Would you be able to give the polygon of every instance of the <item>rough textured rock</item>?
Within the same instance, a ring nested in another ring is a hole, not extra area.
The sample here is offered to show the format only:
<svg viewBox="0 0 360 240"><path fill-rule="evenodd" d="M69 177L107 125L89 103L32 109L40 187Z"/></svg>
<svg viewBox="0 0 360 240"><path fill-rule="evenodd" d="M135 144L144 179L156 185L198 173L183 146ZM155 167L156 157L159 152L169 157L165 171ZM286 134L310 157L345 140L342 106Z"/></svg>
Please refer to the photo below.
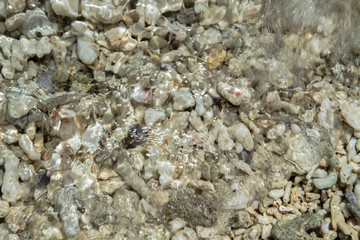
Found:
<svg viewBox="0 0 360 240"><path fill-rule="evenodd" d="M320 216L315 214L308 213L304 215L296 217L295 219L287 221L279 221L273 228L271 232L272 237L276 240L286 240L290 239L295 240L302 240L306 239L311 240L319 240L323 238L315 237L311 236L308 232L320 228L322 224L322 220Z"/></svg>

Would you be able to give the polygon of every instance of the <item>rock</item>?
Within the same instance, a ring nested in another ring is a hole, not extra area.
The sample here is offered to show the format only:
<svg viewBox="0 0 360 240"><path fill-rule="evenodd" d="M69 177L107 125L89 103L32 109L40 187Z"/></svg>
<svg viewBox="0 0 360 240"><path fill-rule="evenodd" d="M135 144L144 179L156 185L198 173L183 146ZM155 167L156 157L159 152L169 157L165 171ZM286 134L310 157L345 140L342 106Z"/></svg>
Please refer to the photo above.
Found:
<svg viewBox="0 0 360 240"><path fill-rule="evenodd" d="M230 136L229 131L228 133L228 128L227 128L223 125L221 125L219 129L216 141L217 141L219 148L223 151L227 151L231 150L234 146L234 143Z"/></svg>
<svg viewBox="0 0 360 240"><path fill-rule="evenodd" d="M242 211L238 211L229 218L229 222L228 220L230 226L235 229L240 228L248 228L252 226L254 224L249 213L244 210L240 210Z"/></svg>
<svg viewBox="0 0 360 240"><path fill-rule="evenodd" d="M348 208L355 217L359 220L360 220L360 208L355 195L353 192L349 191L347 191L345 195L345 196L348 201L347 206Z"/></svg>
<svg viewBox="0 0 360 240"><path fill-rule="evenodd" d="M12 80L14 76L15 72L15 70L12 66L11 62L8 60L3 59L1 60L0 61L1 66L2 64L1 73L4 77L6 79Z"/></svg>
<svg viewBox="0 0 360 240"><path fill-rule="evenodd" d="M10 205L9 204L7 201L0 200L0 218L2 218L6 217L7 213L8 215Z"/></svg>
<svg viewBox="0 0 360 240"><path fill-rule="evenodd" d="M308 173L312 169L313 165L317 163L320 159L318 157L318 149L311 145L311 144L302 134L298 134L285 140L288 147L286 154L284 156L285 161L289 163L293 166L293 172L297 173L302 175Z"/></svg>
<svg viewBox="0 0 360 240"><path fill-rule="evenodd" d="M36 131L36 126L35 122L32 122L28 123L25 129L25 134L27 134L30 139L31 140L33 141L35 137Z"/></svg>
<svg viewBox="0 0 360 240"><path fill-rule="evenodd" d="M239 191L235 192L232 192L226 199L223 204L224 204L225 209L232 210L236 210L245 209L247 206L249 202L249 198L243 193Z"/></svg>
<svg viewBox="0 0 360 240"><path fill-rule="evenodd" d="M90 20L95 23L99 23L100 22L106 24L113 24L119 22L122 18L121 12L113 5L111 3L99 1L97 0L84 0L82 1L81 2L81 13L83 17Z"/></svg>
<svg viewBox="0 0 360 240"><path fill-rule="evenodd" d="M26 115L32 108L36 107L37 102L38 102L35 98L21 94L13 93L9 93L7 96L9 100L9 102L7 108L9 117L14 118L20 118Z"/></svg>
<svg viewBox="0 0 360 240"><path fill-rule="evenodd" d="M2 192L2 199L3 199L11 203L15 202L21 198L23 193L22 187L19 181L19 177L18 168L19 160L16 156L12 155L13 156L9 156L5 157L5 173L3 178L3 182L1 190Z"/></svg>
<svg viewBox="0 0 360 240"><path fill-rule="evenodd" d="M336 173L335 172L331 172L329 175L323 178L317 178L313 180L314 185L317 189L321 190L324 189L328 189L332 187L332 186L336 184L338 178Z"/></svg>
<svg viewBox="0 0 360 240"><path fill-rule="evenodd" d="M174 98L174 110L176 110L181 111L191 107L195 106L195 100L193 96L190 91L190 88L180 88L176 93L175 97Z"/></svg>
<svg viewBox="0 0 360 240"><path fill-rule="evenodd" d="M209 227L213 225L217 220L217 215L216 204L213 198L214 195L206 196L195 194L194 190L187 188L177 191L176 197L168 202L168 207L173 218L174 219L178 217L183 219L187 221L190 225L194 227L200 225L200 226Z"/></svg>
<svg viewBox="0 0 360 240"><path fill-rule="evenodd" d="M158 161L156 165L156 168L159 174L160 174L159 181L161 185L166 185L170 184L173 180L174 171L174 167L172 163L168 161Z"/></svg>
<svg viewBox="0 0 360 240"><path fill-rule="evenodd" d="M145 143L147 138L147 134L146 133L140 124L136 124L132 126L131 126L128 132L128 134L126 138L124 140L125 143L128 148L134 148L139 145L141 145Z"/></svg>
<svg viewBox="0 0 360 240"><path fill-rule="evenodd" d="M214 5L210 7L202 14L200 22L200 25L207 26L207 25L211 25L219 23L224 17L226 12L226 7L224 6L218 6Z"/></svg>
<svg viewBox="0 0 360 240"><path fill-rule="evenodd" d="M325 98L322 103L320 107L320 111L318 113L317 117L318 123L326 129L332 129L334 124L334 112L331 107L331 101L327 98Z"/></svg>
<svg viewBox="0 0 360 240"><path fill-rule="evenodd" d="M206 30L202 33L195 36L195 48L199 51L201 51L209 49L213 47L218 43L222 41L222 37L221 32L213 28L209 28L211 29Z"/></svg>
<svg viewBox="0 0 360 240"><path fill-rule="evenodd" d="M277 200L281 198L281 196L282 198L284 194L284 190L282 189L277 189L269 191L268 196L275 200Z"/></svg>
<svg viewBox="0 0 360 240"><path fill-rule="evenodd" d="M174 233L182 229L186 226L186 222L182 219L180 218L177 218L173 219L173 220L169 222L171 231L172 232Z"/></svg>
<svg viewBox="0 0 360 240"><path fill-rule="evenodd" d="M289 240L287 239L296 240L301 240L305 239L312 240L320 240L321 238L311 236L308 232L312 230L315 230L321 227L322 223L321 217L318 214L309 213L304 215L296 217L295 219L287 221L279 221L273 228L271 232L272 237L276 240Z"/></svg>
<svg viewBox="0 0 360 240"><path fill-rule="evenodd" d="M6 28L9 32L13 31L17 29L22 26L25 20L25 13L18 13L9 18L7 18L5 22Z"/></svg>
<svg viewBox="0 0 360 240"><path fill-rule="evenodd" d="M347 123L353 128L357 131L360 131L360 106L356 105L358 104L347 102L349 101L342 100L344 101L340 101L340 105L341 113Z"/></svg>
<svg viewBox="0 0 360 240"><path fill-rule="evenodd" d="M144 115L144 119L146 126L152 126L156 123L165 119L166 116L164 110L160 109L156 109L150 108L146 110Z"/></svg>
<svg viewBox="0 0 360 240"><path fill-rule="evenodd" d="M84 64L92 64L98 56L97 55L94 48L94 40L93 34L87 26L85 22L79 21L73 21L71 25L72 29L71 30L73 34L77 36L78 50L77 52L80 59Z"/></svg>
<svg viewBox="0 0 360 240"><path fill-rule="evenodd" d="M184 111L186 112L180 112L172 113L168 122L167 121L167 126L171 129L178 131L182 131L182 130L186 129L189 123L189 118L190 112Z"/></svg>
<svg viewBox="0 0 360 240"><path fill-rule="evenodd" d="M201 132L207 132L207 128L206 127L202 121L201 118L197 112L193 110L193 112L192 110L189 117L189 121L191 125L196 131Z"/></svg>
<svg viewBox="0 0 360 240"><path fill-rule="evenodd" d="M112 194L118 189L124 186L125 184L125 183L121 178L117 177L106 180L104 180L99 182L100 186L100 190L105 194Z"/></svg>
<svg viewBox="0 0 360 240"><path fill-rule="evenodd" d="M50 22L46 15L45 14L41 9L37 8L33 9L35 10L28 10L27 9L24 23L21 29L21 32L29 38L40 38L44 36L47 36L56 34L58 30L58 25L55 23Z"/></svg>
<svg viewBox="0 0 360 240"><path fill-rule="evenodd" d="M50 177L48 175L47 171L41 169L41 171L40 169L36 176L36 185L39 187L47 186L48 185L50 181Z"/></svg>
<svg viewBox="0 0 360 240"><path fill-rule="evenodd" d="M196 226L196 231L199 238L205 238L205 239L209 238L214 237L215 233L216 234L218 230L215 228L208 227Z"/></svg>
<svg viewBox="0 0 360 240"><path fill-rule="evenodd" d="M50 53L52 49L52 44L50 43L50 39L47 37L42 37L38 42L36 46L36 53L37 57L41 58L45 55L50 54Z"/></svg>
<svg viewBox="0 0 360 240"><path fill-rule="evenodd" d="M149 45L152 50L162 49L163 48L167 46L168 45L167 41L163 38L158 36L153 36L150 40Z"/></svg>
<svg viewBox="0 0 360 240"><path fill-rule="evenodd" d="M116 27L106 31L104 34L106 38L107 38L110 43L111 46L115 48L119 48L120 46L120 41L124 35L126 31L126 27L124 24L120 24L120 26Z"/></svg>
<svg viewBox="0 0 360 240"><path fill-rule="evenodd" d="M140 85L136 85L131 94L131 98L137 102L142 103L147 103L151 101L152 97L152 91L150 88L144 87Z"/></svg>
<svg viewBox="0 0 360 240"><path fill-rule="evenodd" d="M340 180L342 183L346 183L348 180L352 172L353 168L353 166L349 164L344 164L341 166L340 173Z"/></svg>
<svg viewBox="0 0 360 240"><path fill-rule="evenodd" d="M36 160L40 160L41 154L35 150L34 146L31 140L28 135L24 134L22 134L19 139L19 145L23 151L27 154L30 159L34 161Z"/></svg>
<svg viewBox="0 0 360 240"><path fill-rule="evenodd" d="M178 1L170 0L159 0L161 1L157 1L157 6L158 6L161 13L165 13L171 11L179 11L183 5L183 0L176 0Z"/></svg>
<svg viewBox="0 0 360 240"><path fill-rule="evenodd" d="M242 144L247 151L249 151L253 150L254 146L254 142L253 137L250 132L250 131L245 124L241 123L237 123L228 128L229 132L234 139L236 139L236 141Z"/></svg>
<svg viewBox="0 0 360 240"><path fill-rule="evenodd" d="M261 232L261 226L257 224L258 225L253 226L249 229L246 230L244 234L244 239L255 240L259 239Z"/></svg>
<svg viewBox="0 0 360 240"><path fill-rule="evenodd" d="M53 10L56 14L60 16L64 16L72 18L76 18L78 14L79 2L78 0L50 0L51 5Z"/></svg>
<svg viewBox="0 0 360 240"><path fill-rule="evenodd" d="M248 89L244 88L240 88L231 86L226 83L220 82L217 86L217 92L232 104L236 106L239 106L240 104L245 103L249 101L251 97L251 94Z"/></svg>
<svg viewBox="0 0 360 240"><path fill-rule="evenodd" d="M287 127L283 124L278 124L276 125L270 129L267 133L267 138L270 139L275 139L279 137L285 132L286 128Z"/></svg>
<svg viewBox="0 0 360 240"><path fill-rule="evenodd" d="M103 134L103 128L101 124L97 122L96 124L88 126L85 132L83 133L82 138L82 146L86 148L88 153L91 154L92 154L101 147L99 143Z"/></svg>
<svg viewBox="0 0 360 240"><path fill-rule="evenodd" d="M6 128L6 129L4 141L5 143L10 144L17 142L19 140L20 134L18 132L17 128L11 125Z"/></svg>

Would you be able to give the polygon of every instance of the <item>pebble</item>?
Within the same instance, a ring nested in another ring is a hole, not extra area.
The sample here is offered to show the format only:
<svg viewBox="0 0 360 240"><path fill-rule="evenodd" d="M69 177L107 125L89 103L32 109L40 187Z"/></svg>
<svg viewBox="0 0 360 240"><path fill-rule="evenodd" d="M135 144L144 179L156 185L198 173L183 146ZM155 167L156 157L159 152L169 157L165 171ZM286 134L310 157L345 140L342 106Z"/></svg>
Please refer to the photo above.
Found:
<svg viewBox="0 0 360 240"><path fill-rule="evenodd" d="M32 97L27 95L19 94L11 93L13 94L8 94L8 97L9 101L7 109L8 109L8 114L10 117L15 119L20 118L27 114L30 110L31 109L35 107L38 101Z"/></svg>
<svg viewBox="0 0 360 240"><path fill-rule="evenodd" d="M279 137L285 132L286 128L287 127L283 124L280 124L276 125L270 129L267 133L267 138L270 139L275 139Z"/></svg>
<svg viewBox="0 0 360 240"><path fill-rule="evenodd" d="M235 138L237 142L241 143L247 151L249 151L253 150L254 146L254 142L253 137L250 132L246 125L242 123L237 123L239 124L235 124L230 127L229 128L229 132L233 138Z"/></svg>
<svg viewBox="0 0 360 240"><path fill-rule="evenodd" d="M284 190L282 189L274 189L276 190L271 190L268 194L268 196L275 200L277 200L284 196Z"/></svg>
<svg viewBox="0 0 360 240"><path fill-rule="evenodd" d="M163 110L159 109L154 109L150 108L146 110L144 115L144 119L146 126L152 126L156 123L165 119L166 116Z"/></svg>
<svg viewBox="0 0 360 240"><path fill-rule="evenodd" d="M35 150L33 143L27 134L22 134L19 139L19 145L23 151L27 154L30 159L34 161L36 160L40 160L41 154Z"/></svg>
<svg viewBox="0 0 360 240"><path fill-rule="evenodd" d="M9 208L10 206L8 202L3 200L0 200L0 218L2 218L6 217L6 216L9 212Z"/></svg>
<svg viewBox="0 0 360 240"><path fill-rule="evenodd" d="M50 2L52 8L57 15L64 16L72 18L76 18L78 14L79 8L79 1L77 0L51 0Z"/></svg>
<svg viewBox="0 0 360 240"><path fill-rule="evenodd" d="M324 189L328 189L335 185L338 179L337 174L333 172L332 171L329 175L323 178L317 178L313 180L314 185L317 189L321 190Z"/></svg>
<svg viewBox="0 0 360 240"><path fill-rule="evenodd" d="M22 26L25 20L25 13L18 13L9 18L7 18L5 22L6 28L9 32L13 31L17 29Z"/></svg>
<svg viewBox="0 0 360 240"><path fill-rule="evenodd" d="M340 104L341 113L345 120L354 130L359 131L360 131L360 108L357 104L348 102L349 101L343 100Z"/></svg>
<svg viewBox="0 0 360 240"><path fill-rule="evenodd" d="M195 106L195 99L191 93L190 90L190 88L180 88L176 93L176 94L174 98L174 110L181 111L191 107Z"/></svg>

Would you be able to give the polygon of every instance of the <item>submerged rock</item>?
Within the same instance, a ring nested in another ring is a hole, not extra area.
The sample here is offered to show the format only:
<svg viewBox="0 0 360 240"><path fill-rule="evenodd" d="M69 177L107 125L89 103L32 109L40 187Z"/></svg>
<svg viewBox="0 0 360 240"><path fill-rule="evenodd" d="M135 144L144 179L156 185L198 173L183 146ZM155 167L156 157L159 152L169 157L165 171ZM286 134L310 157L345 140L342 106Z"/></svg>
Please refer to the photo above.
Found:
<svg viewBox="0 0 360 240"><path fill-rule="evenodd" d="M319 240L323 238L311 236L308 232L320 228L322 224L322 220L320 216L316 214L309 213L304 215L296 217L295 219L287 221L279 221L273 228L271 232L272 237L276 240L302 240L306 239L311 240Z"/></svg>

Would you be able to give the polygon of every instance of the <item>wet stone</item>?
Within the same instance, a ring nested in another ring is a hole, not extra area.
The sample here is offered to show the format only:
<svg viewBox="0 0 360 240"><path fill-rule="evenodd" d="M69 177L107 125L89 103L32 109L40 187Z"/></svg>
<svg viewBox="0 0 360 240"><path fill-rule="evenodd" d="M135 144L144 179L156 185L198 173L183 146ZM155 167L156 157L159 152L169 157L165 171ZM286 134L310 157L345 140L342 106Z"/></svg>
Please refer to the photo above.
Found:
<svg viewBox="0 0 360 240"><path fill-rule="evenodd" d="M287 221L279 221L273 228L271 232L272 237L276 240L289 240L287 239L296 240L305 240L303 239L312 240L320 240L321 238L312 236L307 232L320 228L322 224L322 220L320 216L312 213L309 213L304 215L296 217L295 219Z"/></svg>
<svg viewBox="0 0 360 240"><path fill-rule="evenodd" d="M178 191L176 198L169 201L168 206L169 209L173 218L174 219L178 217L183 219L187 221L190 225L195 226L199 225L209 227L215 224L217 220L217 215L216 202L213 196L205 196L196 194L194 190L186 188L186 189Z"/></svg>
<svg viewBox="0 0 360 240"><path fill-rule="evenodd" d="M45 186L50 183L50 178L47 174L47 171L43 170L39 170L39 171L36 176L36 182L37 186L41 187Z"/></svg>
<svg viewBox="0 0 360 240"><path fill-rule="evenodd" d="M135 148L135 147L143 144L146 142L147 134L146 132L140 124L136 124L132 126L131 126L128 133L127 137L124 140L124 142L128 149L129 148Z"/></svg>

